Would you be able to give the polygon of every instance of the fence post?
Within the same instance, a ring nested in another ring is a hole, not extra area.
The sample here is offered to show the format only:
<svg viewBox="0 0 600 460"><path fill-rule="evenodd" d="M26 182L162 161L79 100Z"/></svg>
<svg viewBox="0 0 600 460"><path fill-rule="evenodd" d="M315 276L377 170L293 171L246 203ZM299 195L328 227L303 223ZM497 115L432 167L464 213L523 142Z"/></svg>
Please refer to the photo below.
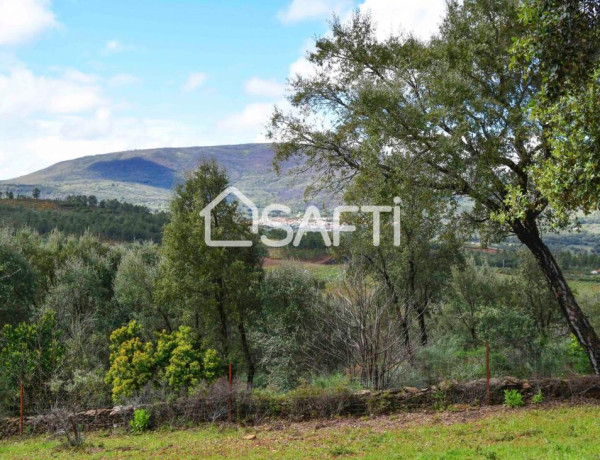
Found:
<svg viewBox="0 0 600 460"><path fill-rule="evenodd" d="M23 419L24 421L23 415L24 395L24 386L22 381L20 384L20 423L19 427L21 436L23 433Z"/></svg>
<svg viewBox="0 0 600 460"><path fill-rule="evenodd" d="M232 363L229 363L228 372L229 393L228 406L229 411L228 416L229 423L230 422L232 422Z"/></svg>
<svg viewBox="0 0 600 460"><path fill-rule="evenodd" d="M490 405L491 396L490 393L490 368L489 347L489 343L487 340L485 343L486 351L485 350L486 367L486 405Z"/></svg>

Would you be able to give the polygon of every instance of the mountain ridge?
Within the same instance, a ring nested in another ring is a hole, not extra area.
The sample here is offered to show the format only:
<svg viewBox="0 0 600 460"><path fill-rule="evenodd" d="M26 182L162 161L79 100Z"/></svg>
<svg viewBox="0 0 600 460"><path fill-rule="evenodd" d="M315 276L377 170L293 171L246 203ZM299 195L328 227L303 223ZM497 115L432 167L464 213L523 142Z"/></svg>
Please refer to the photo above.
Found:
<svg viewBox="0 0 600 460"><path fill-rule="evenodd" d="M164 209L168 204L174 185L183 180L185 172L193 169L202 159L213 158L222 166L226 168L231 184L237 187L260 206L275 203L286 204L296 210L306 206L303 197L304 191L311 181L310 173L289 174L297 163L289 161L282 164L282 174L277 174L272 167L274 152L270 143L252 143L235 145L172 147L141 149L91 155L59 162L38 171L12 179L0 181L0 190L11 191L16 194L30 194L34 187L40 188L44 197L60 198L73 194L95 195L101 199L116 199L147 206L153 209ZM322 197L327 201L331 198Z"/></svg>

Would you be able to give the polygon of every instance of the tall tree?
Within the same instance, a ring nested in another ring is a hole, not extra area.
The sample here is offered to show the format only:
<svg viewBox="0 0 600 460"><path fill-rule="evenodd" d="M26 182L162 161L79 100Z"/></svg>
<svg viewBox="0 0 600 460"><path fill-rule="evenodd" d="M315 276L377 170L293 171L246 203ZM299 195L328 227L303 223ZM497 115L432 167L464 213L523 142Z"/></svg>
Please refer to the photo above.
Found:
<svg viewBox="0 0 600 460"><path fill-rule="evenodd" d="M397 207L401 224L399 230L400 240L393 246L395 226L392 213L386 213L381 216L382 225L379 246L372 246L371 216L356 215L355 222L358 231L346 235L342 248L348 250L351 261L349 269L370 274L388 289L391 300L397 311L402 329L405 348L410 356L412 348L410 333L411 323L417 320L421 345L427 345L428 339L426 320L428 309L438 296L444 277L450 273L450 267L457 256L460 246L455 225L444 225L451 221L454 205L447 193L435 193L410 184L404 184L400 187L390 187L383 178L375 181L373 174L358 180L348 187L345 198L348 203L358 205L393 205ZM403 196L403 201L394 204L394 196Z"/></svg>
<svg viewBox="0 0 600 460"><path fill-rule="evenodd" d="M312 76L298 77L292 81L291 112L274 111L271 133L279 161L301 154L330 183L374 175L375 170L391 185L407 182L436 191L446 190L473 203L473 209L467 213L482 234L501 235L511 231L533 253L547 280L573 333L585 349L596 373L600 373L600 339L580 308L553 255L541 238L539 226L552 221L553 214L547 200L537 187L529 172L549 153L544 125L528 119L526 108L541 87L540 76L511 65L512 38L523 34L523 26L518 19L518 1L463 0L449 2L446 16L437 35L425 43L410 37L392 37L384 42L377 41L370 18L357 13L348 25L334 19L331 35L317 41L315 51L308 56L316 70Z"/></svg>
<svg viewBox="0 0 600 460"><path fill-rule="evenodd" d="M250 313L259 308L259 288L262 275L262 257L256 244L251 247L211 247L206 244L204 219L199 215L202 210L228 187L227 173L213 161L203 161L176 190L171 206L172 220L164 229L163 245L166 262L164 269L165 274L159 281L159 296L168 297L180 302L189 314L188 322L201 334L208 334L217 325L217 340L222 356L229 360L240 351L247 368L248 384L252 383L255 371L255 362L246 329ZM255 235L251 234L249 222L240 213L237 202L224 200L210 211L212 240L241 240L256 239Z"/></svg>

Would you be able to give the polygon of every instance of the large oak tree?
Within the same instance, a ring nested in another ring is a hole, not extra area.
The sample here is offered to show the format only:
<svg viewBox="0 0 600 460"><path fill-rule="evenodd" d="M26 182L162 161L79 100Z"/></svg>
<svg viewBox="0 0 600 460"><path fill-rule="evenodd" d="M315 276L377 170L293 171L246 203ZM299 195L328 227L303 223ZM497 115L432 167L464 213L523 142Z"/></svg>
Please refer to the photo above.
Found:
<svg viewBox="0 0 600 460"><path fill-rule="evenodd" d="M449 191L456 197L464 197L474 205L468 216L481 232L512 233L533 253L547 280L573 333L585 349L596 373L600 373L600 340L580 308L553 255L541 238L540 226L557 221L547 199L538 189L530 171L551 155L551 149L544 126L530 119L527 108L542 86L539 74L510 62L513 40L525 32L518 16L519 2L515 0L466 0L449 2L447 14L437 35L425 43L408 36L394 36L382 42L377 39L369 16L357 14L349 24L334 19L330 35L318 40L309 59L316 69L313 75L295 78L291 83L291 111L275 110L270 133L280 161L296 155L304 156L326 184L355 180L359 177L381 177L391 185L408 182L417 187L439 191Z"/></svg>

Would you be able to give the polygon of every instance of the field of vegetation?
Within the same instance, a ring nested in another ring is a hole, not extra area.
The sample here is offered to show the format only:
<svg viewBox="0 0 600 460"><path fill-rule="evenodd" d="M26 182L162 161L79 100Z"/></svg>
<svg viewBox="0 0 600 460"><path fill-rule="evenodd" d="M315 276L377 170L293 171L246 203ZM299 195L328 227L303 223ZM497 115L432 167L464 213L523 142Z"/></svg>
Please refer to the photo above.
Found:
<svg viewBox="0 0 600 460"><path fill-rule="evenodd" d="M11 439L0 444L0 457L213 457L522 458L586 458L599 455L600 410L589 402L572 407L545 400L540 381L554 381L563 390L574 381L586 383L585 395L591 399L600 369L600 285L592 269L600 268L597 235L590 231L561 245L547 231L565 231L578 213L597 211L600 170L598 159L600 22L597 1L577 0L565 11L562 0L499 1L465 0L450 3L438 35L425 43L403 35L381 42L369 16L358 12L349 23L335 20L307 58L317 71L290 84L292 112L275 111L268 131L279 167L302 161L316 175L312 187L344 191L346 233L308 233L290 228L256 231L236 200L214 201L236 178L214 160L202 159L183 181L165 174L172 166L126 155L104 165L77 159L86 174L120 174L123 181L147 181L158 170L160 187L175 184L168 213L152 213L144 207L82 195L59 201L43 201L37 188L31 198L8 196L0 202L0 420L8 436L17 433L17 415L31 416L29 422L60 419L70 447L54 436ZM389 401L398 395L420 395L430 411L361 419L339 418L344 400L368 413L390 413L415 406ZM489 363L493 377L529 380L518 389L503 386L506 407L480 408ZM81 426L130 426L128 431L84 433L77 424L83 413L122 417L119 422ZM462 389L479 387L466 407L448 400L445 388ZM225 425L231 419L259 424L268 419L272 424L252 427ZM40 428L56 431L57 424L39 423ZM168 161L161 149L147 153ZM213 243L245 240L241 246ZM283 420L315 420L291 425ZM174 429L175 419L188 429ZM44 174L61 173L60 165Z"/></svg>
<svg viewBox="0 0 600 460"><path fill-rule="evenodd" d="M301 458L440 459L572 459L595 458L600 448L600 407L583 405L579 407L553 406L536 409L512 410L498 407L464 412L446 412L406 413L384 417L348 419L261 426L247 428L220 426L175 430L163 429L138 435L102 432L88 435L81 446L74 448L63 445L61 441L39 437L16 439L0 444L0 456L4 458L162 458L278 458L297 459Z"/></svg>

